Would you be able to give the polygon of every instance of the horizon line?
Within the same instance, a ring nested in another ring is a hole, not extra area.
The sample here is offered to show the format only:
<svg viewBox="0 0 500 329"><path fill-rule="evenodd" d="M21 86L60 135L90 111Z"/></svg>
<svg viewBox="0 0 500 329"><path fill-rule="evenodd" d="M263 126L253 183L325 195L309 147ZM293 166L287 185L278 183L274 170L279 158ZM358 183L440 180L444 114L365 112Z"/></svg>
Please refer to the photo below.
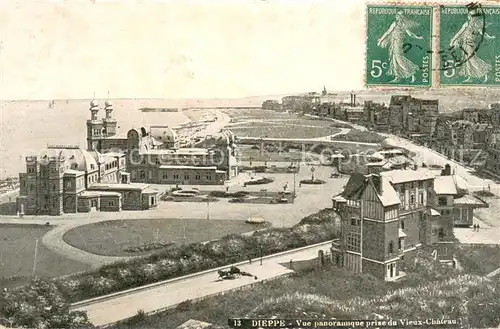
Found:
<svg viewBox="0 0 500 329"><path fill-rule="evenodd" d="M184 98L166 97L121 97L111 98L107 97L99 98L92 97L86 98L60 98L28 99L24 98L14 99L0 99L0 103L6 102L27 101L82 101L91 99L102 100L173 100L178 101L195 100L241 100L254 98L271 97L277 97L292 96L311 93L322 95L322 90L318 91L309 91L293 92L277 94L259 95L236 97L202 97L198 98L188 97ZM327 90L327 95L331 95L345 93L364 93L391 92L421 93L424 92L447 92L458 91L467 93L468 92L488 91L491 88L465 88L457 86L442 88L437 87L425 88L399 87L383 86L377 87L375 86L370 88L345 90Z"/></svg>

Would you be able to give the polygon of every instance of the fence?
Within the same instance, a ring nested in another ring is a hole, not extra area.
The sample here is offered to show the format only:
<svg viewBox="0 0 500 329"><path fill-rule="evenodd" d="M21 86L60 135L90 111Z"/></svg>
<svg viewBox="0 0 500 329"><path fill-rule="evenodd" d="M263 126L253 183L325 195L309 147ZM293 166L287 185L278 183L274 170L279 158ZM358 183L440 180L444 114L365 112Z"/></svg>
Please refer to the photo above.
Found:
<svg viewBox="0 0 500 329"><path fill-rule="evenodd" d="M78 302L72 304L71 309L79 308L84 306L103 301L111 299L116 297L125 295L149 289L158 286L190 278L201 276L205 274L212 273L217 273L218 270L222 270L226 269L231 266L239 266L244 265L248 263L248 261L243 261L235 264L229 264L216 268L205 270L206 271L197 272L179 277L161 281L142 286L137 287L126 290L113 293L104 296L96 297L91 299ZM331 246L332 240L327 241L294 249L284 251L279 253L263 256L262 259L267 259L288 254L313 248L321 246Z"/></svg>
<svg viewBox="0 0 500 329"><path fill-rule="evenodd" d="M285 278L290 276L295 272L289 272L291 273L286 273L279 276L254 282L243 286L220 292L215 293L200 297L188 300L174 305L170 305L156 310L144 313L148 316L164 312L168 310L174 309L180 306L185 303L199 302L207 299L219 296L223 296L227 293L231 293L239 291L244 291L249 290L253 288L257 285L260 285L269 282L278 278ZM327 251L319 250L318 253L318 257L308 260L292 262L292 269L297 270L297 267L301 269L308 268L320 268L327 264L333 263L332 253ZM98 328L105 328L120 322L125 322L130 319L134 317L134 316L112 323L100 326ZM323 257L323 261L321 261L321 254Z"/></svg>
<svg viewBox="0 0 500 329"><path fill-rule="evenodd" d="M472 243L460 243L461 246L474 247L478 248L481 247L499 248L500 248L500 244L490 244Z"/></svg>

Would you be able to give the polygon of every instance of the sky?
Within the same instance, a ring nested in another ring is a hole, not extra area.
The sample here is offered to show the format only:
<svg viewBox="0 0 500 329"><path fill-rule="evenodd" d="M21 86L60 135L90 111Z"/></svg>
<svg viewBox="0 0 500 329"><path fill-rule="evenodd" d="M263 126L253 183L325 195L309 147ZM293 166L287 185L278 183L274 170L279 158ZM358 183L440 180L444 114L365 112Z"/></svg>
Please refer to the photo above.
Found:
<svg viewBox="0 0 500 329"><path fill-rule="evenodd" d="M322 90L324 85L330 90L342 90L361 89L363 85L364 47L364 4L362 0L298 1L259 0L206 1L98 1L68 0L64 1L0 0L0 99L58 99L77 98L106 97L108 90L112 98L235 98Z"/></svg>

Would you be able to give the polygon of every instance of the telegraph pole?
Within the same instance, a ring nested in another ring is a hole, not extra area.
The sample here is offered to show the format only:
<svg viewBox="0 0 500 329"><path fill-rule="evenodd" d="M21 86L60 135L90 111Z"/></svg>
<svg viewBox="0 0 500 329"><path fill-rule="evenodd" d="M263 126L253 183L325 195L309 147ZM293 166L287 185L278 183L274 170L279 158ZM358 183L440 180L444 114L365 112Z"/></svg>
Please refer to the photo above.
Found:
<svg viewBox="0 0 500 329"><path fill-rule="evenodd" d="M32 276L34 276L36 269L37 258L38 244L38 239L36 239L34 255L34 259L32 272Z"/></svg>
<svg viewBox="0 0 500 329"><path fill-rule="evenodd" d="M293 194L292 199L292 203L294 203L296 195L296 173L297 173L294 168L294 176L293 174L294 179ZM297 164L298 166L298 163Z"/></svg>
<svg viewBox="0 0 500 329"><path fill-rule="evenodd" d="M363 200L360 200L360 215L361 219L360 224L360 265L359 270L360 268L360 273L362 273L363 255L363 231L364 217L363 204Z"/></svg>

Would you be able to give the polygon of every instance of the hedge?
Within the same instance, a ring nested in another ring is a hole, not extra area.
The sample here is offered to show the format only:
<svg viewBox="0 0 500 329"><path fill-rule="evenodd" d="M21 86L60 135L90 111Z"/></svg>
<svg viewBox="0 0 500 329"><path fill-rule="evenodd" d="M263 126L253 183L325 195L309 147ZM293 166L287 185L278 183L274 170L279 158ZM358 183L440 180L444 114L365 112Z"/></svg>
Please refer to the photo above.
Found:
<svg viewBox="0 0 500 329"><path fill-rule="evenodd" d="M325 209L317 213L303 218L301 222L290 228L272 228L255 232L251 235L229 235L219 240L205 243L194 243L187 245L174 245L168 246L160 252L148 256L103 266L99 270L82 274L73 277L53 279L62 294L69 302L74 302L100 296L160 281L169 279L258 257L276 253L333 239L339 236L339 222L336 213L330 209Z"/></svg>

